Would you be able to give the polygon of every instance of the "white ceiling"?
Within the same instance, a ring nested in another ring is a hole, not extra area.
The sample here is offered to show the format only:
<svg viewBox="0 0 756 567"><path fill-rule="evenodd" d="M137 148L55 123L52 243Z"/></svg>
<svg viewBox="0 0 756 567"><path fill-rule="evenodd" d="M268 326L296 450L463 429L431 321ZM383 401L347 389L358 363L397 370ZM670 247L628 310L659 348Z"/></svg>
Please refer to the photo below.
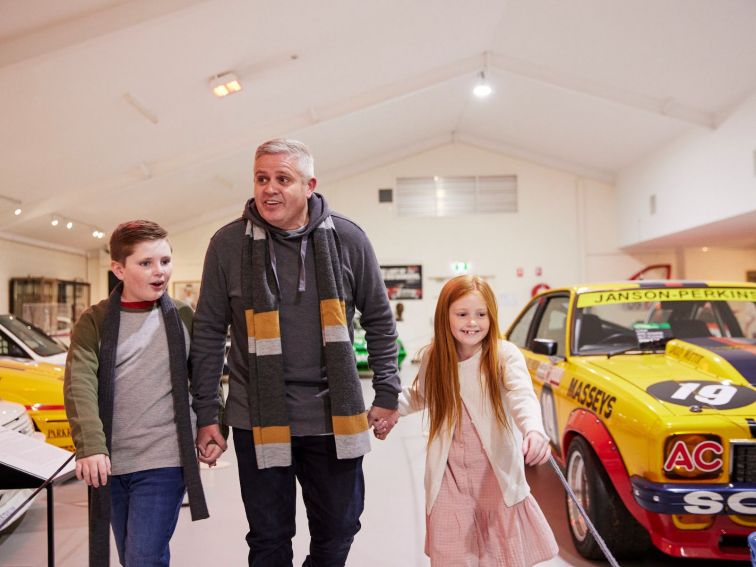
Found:
<svg viewBox="0 0 756 567"><path fill-rule="evenodd" d="M615 173L683 133L716 127L756 86L756 3L751 0L475 0L331 0L327 2L226 0L0 0L0 195L23 201L24 215L16 218L0 198L0 232L81 249L94 247L89 231L54 229L48 223L53 212L107 231L124 218L149 216L175 231L209 219L233 216L250 192L250 156L259 142L271 136L296 136L313 147L321 184L455 139L506 152L608 181ZM244 82L244 92L219 100L209 94L208 78L232 69ZM484 101L473 99L469 92L484 64L496 93Z"/></svg>

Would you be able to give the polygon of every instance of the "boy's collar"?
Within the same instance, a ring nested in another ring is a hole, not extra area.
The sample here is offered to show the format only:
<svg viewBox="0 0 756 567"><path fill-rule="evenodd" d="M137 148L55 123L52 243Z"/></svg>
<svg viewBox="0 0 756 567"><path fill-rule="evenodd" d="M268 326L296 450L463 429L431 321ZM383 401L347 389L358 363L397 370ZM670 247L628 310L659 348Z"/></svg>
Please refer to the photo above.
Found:
<svg viewBox="0 0 756 567"><path fill-rule="evenodd" d="M155 305L156 301L143 301L129 302L121 300L120 304L122 308L140 310L147 309L151 309Z"/></svg>

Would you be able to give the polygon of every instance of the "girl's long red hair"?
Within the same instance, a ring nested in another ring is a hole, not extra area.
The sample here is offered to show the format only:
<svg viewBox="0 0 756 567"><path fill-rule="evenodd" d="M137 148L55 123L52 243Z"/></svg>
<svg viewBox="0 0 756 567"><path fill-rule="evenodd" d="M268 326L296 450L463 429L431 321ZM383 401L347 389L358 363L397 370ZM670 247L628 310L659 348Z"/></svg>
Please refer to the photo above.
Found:
<svg viewBox="0 0 756 567"><path fill-rule="evenodd" d="M498 358L498 339L499 335L498 312L494 294L490 286L481 278L477 276L465 275L456 277L448 281L442 288L435 312L434 323L434 337L428 348L428 358L424 379L424 396L430 424L429 444L444 427L450 432L461 415L462 407L458 370L458 359L455 341L451 331L450 318L450 307L457 300L470 293L479 293L486 304L490 325L488 333L483 339L480 366L481 379L484 381L486 393L497 421L506 428L506 412L502 401L503 375ZM415 381L415 387L418 387L418 377Z"/></svg>

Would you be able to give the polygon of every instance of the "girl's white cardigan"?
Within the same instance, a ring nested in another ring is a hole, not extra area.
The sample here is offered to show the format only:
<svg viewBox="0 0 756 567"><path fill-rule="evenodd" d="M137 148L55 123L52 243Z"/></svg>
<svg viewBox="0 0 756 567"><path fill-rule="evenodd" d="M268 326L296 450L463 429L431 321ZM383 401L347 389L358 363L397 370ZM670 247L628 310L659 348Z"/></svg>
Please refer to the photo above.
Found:
<svg viewBox="0 0 756 567"><path fill-rule="evenodd" d="M530 490L525 478L522 445L523 436L533 430L546 437L542 422L540 406L535 395L524 357L517 347L507 341L499 340L499 363L504 367L505 387L503 391L503 399L509 425L503 429L496 420L490 403L487 399L480 371L481 350L472 357L460 363L458 367L461 397L469 413L499 483L506 505L511 506L521 501L529 494ZM440 490L452 440L453 431L441 430L427 449L425 476L426 514L430 513ZM399 413L405 415L425 408L423 395L427 352L421 363L417 392L411 386L404 388L399 397Z"/></svg>

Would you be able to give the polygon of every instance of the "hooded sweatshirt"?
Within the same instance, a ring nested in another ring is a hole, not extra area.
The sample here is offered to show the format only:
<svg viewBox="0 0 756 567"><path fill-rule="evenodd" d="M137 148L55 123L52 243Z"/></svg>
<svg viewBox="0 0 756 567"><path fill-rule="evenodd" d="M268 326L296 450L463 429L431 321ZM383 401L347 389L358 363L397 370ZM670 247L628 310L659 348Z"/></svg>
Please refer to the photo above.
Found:
<svg viewBox="0 0 756 567"><path fill-rule="evenodd" d="M314 252L310 234L328 215L332 216L340 246L349 332L353 340L352 320L357 309L366 332L370 366L373 371L374 405L395 410L401 388L396 359L396 336L395 324L376 257L367 236L355 223L330 210L322 195L314 192L308 202L308 223L295 231L281 230L265 222L250 198L241 218L221 228L212 238L206 255L199 304L195 315L191 356L193 372L194 405L200 427L217 421L217 386L223 363L223 348L227 327L231 324L231 350L229 354L229 393L224 421L231 427L251 429L247 399L248 362L246 324L244 315L241 279L242 248L246 223L250 219L268 232L269 256L279 291L279 312L287 406L292 436L328 434L332 432L328 380L324 363Z"/></svg>

